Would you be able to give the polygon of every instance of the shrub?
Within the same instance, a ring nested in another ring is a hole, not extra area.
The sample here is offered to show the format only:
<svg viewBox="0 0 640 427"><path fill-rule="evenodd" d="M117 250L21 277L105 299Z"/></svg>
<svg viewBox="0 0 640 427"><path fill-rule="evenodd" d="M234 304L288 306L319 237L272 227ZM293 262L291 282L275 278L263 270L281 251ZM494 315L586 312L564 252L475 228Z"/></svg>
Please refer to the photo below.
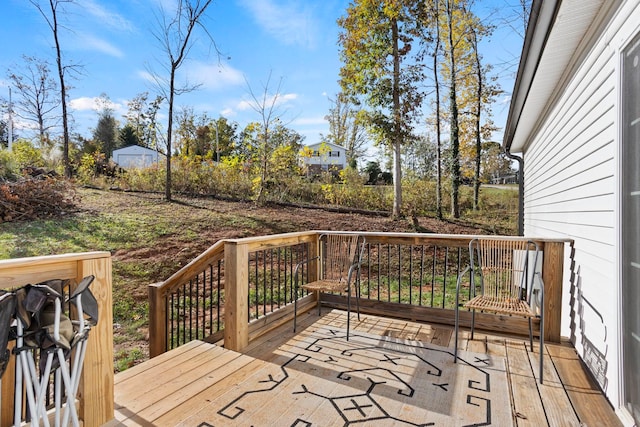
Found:
<svg viewBox="0 0 640 427"><path fill-rule="evenodd" d="M0 150L0 181L14 181L19 177L18 168L13 155L9 151L5 150Z"/></svg>
<svg viewBox="0 0 640 427"><path fill-rule="evenodd" d="M335 184L331 183L325 184L321 186L324 197L328 203L340 206L374 210L390 210L392 199L389 199L388 192L384 186L365 186L366 178L361 175L354 169L348 168L340 171L340 183Z"/></svg>
<svg viewBox="0 0 640 427"><path fill-rule="evenodd" d="M45 167L45 161L42 152L38 149L28 140L21 139L13 143L12 148L12 154L18 168L31 167Z"/></svg>

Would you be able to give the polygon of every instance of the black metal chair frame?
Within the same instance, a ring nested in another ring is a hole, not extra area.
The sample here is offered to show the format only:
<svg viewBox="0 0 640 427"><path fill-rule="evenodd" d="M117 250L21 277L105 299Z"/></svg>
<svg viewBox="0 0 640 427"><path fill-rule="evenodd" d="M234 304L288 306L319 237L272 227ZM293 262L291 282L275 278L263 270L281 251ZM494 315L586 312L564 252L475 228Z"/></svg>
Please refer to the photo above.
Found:
<svg viewBox="0 0 640 427"><path fill-rule="evenodd" d="M351 284L355 281L355 295L358 320L360 320L359 297L359 279L363 253L366 241L364 236L357 234L332 233L320 235L320 252L318 256L301 261L296 266L294 272L294 332L296 332L297 322L297 308L299 288L317 292L318 316L321 312L320 292L347 292L347 340L349 339L350 327L351 299ZM300 269L313 261L320 261L319 275L318 279L300 286Z"/></svg>
<svg viewBox="0 0 640 427"><path fill-rule="evenodd" d="M470 272L470 296L469 301L463 305L472 311L471 328L471 339L473 340L475 325L475 310L485 311L512 316L522 316L528 318L530 348L533 352L532 318L540 317L540 346L539 381L543 384L544 336L544 284L540 272L535 270L538 263L539 248L536 242L522 240L502 241L498 239L473 239L469 244L470 263L458 277L456 287L455 312L454 362L457 362L458 347L460 298L460 288L464 276ZM499 284L502 278L486 279L492 282L485 287L485 276L506 273L512 282L516 274L520 275L520 283L505 283ZM523 264L520 270L513 264L516 257L515 251L523 252ZM475 276L480 277L480 295L476 296ZM511 265L499 258L510 251ZM539 314L534 311L532 303L534 296L538 300ZM540 284L539 288L534 291L534 282L537 278ZM532 265L530 265L530 251L534 252ZM508 287L511 287L510 293L504 289Z"/></svg>

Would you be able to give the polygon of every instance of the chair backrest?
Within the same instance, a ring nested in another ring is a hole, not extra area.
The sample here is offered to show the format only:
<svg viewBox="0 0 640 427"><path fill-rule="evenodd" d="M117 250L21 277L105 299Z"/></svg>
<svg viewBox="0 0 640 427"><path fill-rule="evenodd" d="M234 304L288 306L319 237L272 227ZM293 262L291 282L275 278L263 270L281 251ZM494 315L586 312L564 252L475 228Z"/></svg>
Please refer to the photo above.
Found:
<svg viewBox="0 0 640 427"><path fill-rule="evenodd" d="M323 236L323 240L321 248L322 252L322 277L324 280L341 281L347 282L350 268L352 265L356 265L360 263L364 247L364 238L356 234L328 234Z"/></svg>
<svg viewBox="0 0 640 427"><path fill-rule="evenodd" d="M538 248L536 242L521 240L475 239L470 244L470 253L472 269L472 275L480 274L481 280L481 292L485 295L500 299L520 299L530 302L536 268L538 264Z"/></svg>

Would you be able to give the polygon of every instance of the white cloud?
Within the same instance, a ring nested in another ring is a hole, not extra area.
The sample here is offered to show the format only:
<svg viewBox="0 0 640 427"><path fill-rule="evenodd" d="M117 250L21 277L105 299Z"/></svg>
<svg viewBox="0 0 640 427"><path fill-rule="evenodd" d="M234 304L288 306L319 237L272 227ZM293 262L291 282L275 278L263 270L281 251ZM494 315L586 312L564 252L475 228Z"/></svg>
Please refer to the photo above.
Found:
<svg viewBox="0 0 640 427"><path fill-rule="evenodd" d="M207 63L197 61L195 62L190 62L186 72L189 82L195 84L202 84L204 88L211 90L225 89L231 86L236 86L244 84L244 77L242 73L227 64Z"/></svg>
<svg viewBox="0 0 640 427"><path fill-rule="evenodd" d="M304 2L292 1L262 0L239 0L240 4L250 11L257 23L267 32L276 38L281 42L289 45L293 44L311 48L315 46L318 29L310 11L303 8Z"/></svg>
<svg viewBox="0 0 640 427"><path fill-rule="evenodd" d="M326 125L327 123L326 119L322 116L318 116L314 117L303 117L293 120L292 124L302 126L307 126Z"/></svg>
<svg viewBox="0 0 640 427"><path fill-rule="evenodd" d="M78 39L79 45L82 49L101 52L108 55L115 57L120 58L124 57L124 53L118 48L107 41L93 36L88 34L84 34Z"/></svg>
<svg viewBox="0 0 640 427"><path fill-rule="evenodd" d="M100 109L101 99L98 97L81 97L70 100L69 105L73 110L80 111L97 111ZM123 111L123 104L110 101L109 100L108 107L115 112Z"/></svg>
<svg viewBox="0 0 640 427"><path fill-rule="evenodd" d="M145 70L141 70L137 71L138 78L139 76L141 79L154 84L156 83L156 79L154 77L149 71Z"/></svg>
<svg viewBox="0 0 640 427"><path fill-rule="evenodd" d="M237 112L234 109L230 108L224 108L220 113L222 116L227 117L233 117L237 116Z"/></svg>
<svg viewBox="0 0 640 427"><path fill-rule="evenodd" d="M294 93L286 93L288 94L269 95L264 101L264 105L269 106L273 105L275 107L282 106L290 103L298 98L298 94ZM244 111L248 110L253 109L256 104L255 101L246 99L238 102L235 108L240 111ZM274 98L277 96L277 98L274 103Z"/></svg>
<svg viewBox="0 0 640 427"><path fill-rule="evenodd" d="M102 4L100 4L94 0L83 0L82 5L83 9L96 19L98 23L108 26L122 32L124 31L129 32L134 30L134 25L127 19L123 16L115 12L109 10Z"/></svg>

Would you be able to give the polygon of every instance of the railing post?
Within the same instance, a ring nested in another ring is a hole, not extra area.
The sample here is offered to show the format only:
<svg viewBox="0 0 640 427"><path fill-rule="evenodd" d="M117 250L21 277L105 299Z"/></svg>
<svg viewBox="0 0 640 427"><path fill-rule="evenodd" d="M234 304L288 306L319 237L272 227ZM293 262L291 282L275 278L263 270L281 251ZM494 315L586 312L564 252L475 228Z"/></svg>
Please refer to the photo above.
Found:
<svg viewBox="0 0 640 427"><path fill-rule="evenodd" d="M91 287L92 292L97 300L99 313L99 320L96 326L92 328L87 343L87 347L78 394L80 402L80 415L84 422L84 426L101 426L114 418L114 379L113 348L113 316L112 293L112 263L111 256L82 260L78 262L77 282L87 275L95 275L95 280Z"/></svg>
<svg viewBox="0 0 640 427"><path fill-rule="evenodd" d="M562 305L564 250L565 242L559 242L545 241L544 244L542 273L544 284L545 335L544 340L550 342L560 342L561 334Z"/></svg>
<svg viewBox="0 0 640 427"><path fill-rule="evenodd" d="M317 258L320 254L320 245L321 243L320 238L320 234L316 234L314 239L309 245L309 253L308 255L309 259ZM320 269L321 263L316 260L311 263L310 264L308 272L309 272L309 282L317 281L320 276Z"/></svg>
<svg viewBox="0 0 640 427"><path fill-rule="evenodd" d="M150 359L165 352L167 348L167 317L165 297L160 290L161 283L156 283L148 286L149 308L149 351Z"/></svg>
<svg viewBox="0 0 640 427"><path fill-rule="evenodd" d="M249 341L248 318L248 248L246 244L240 244L234 241L226 241L225 246L225 309L224 348L240 352L247 346Z"/></svg>

